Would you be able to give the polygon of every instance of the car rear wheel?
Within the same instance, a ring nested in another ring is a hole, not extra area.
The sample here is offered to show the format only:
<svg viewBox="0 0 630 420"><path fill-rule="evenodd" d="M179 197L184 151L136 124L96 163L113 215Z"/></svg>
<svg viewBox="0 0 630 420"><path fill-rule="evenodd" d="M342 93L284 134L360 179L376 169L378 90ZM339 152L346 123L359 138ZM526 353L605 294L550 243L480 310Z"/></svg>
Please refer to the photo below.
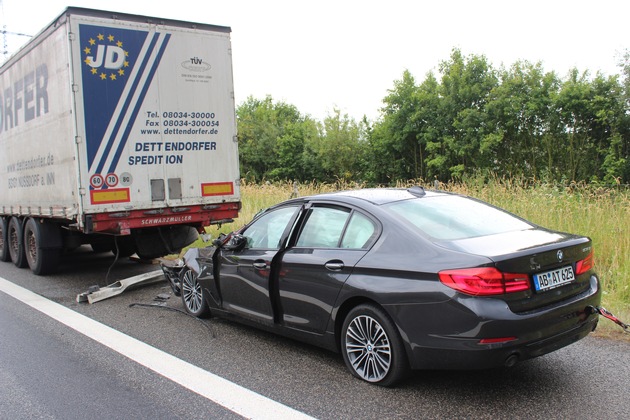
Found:
<svg viewBox="0 0 630 420"><path fill-rule="evenodd" d="M7 235L8 229L8 221L6 217L0 217L0 261L7 262L11 260L9 249L8 239Z"/></svg>
<svg viewBox="0 0 630 420"><path fill-rule="evenodd" d="M363 304L352 309L344 321L341 337L341 344L342 352L346 365L353 375L368 382L383 386L391 386L403 379L408 372L408 364L406 360L404 348L399 334L394 324L382 308L372 304Z"/></svg>
<svg viewBox="0 0 630 420"><path fill-rule="evenodd" d="M203 289L197 280L197 275L193 270L186 268L181 275L181 295L185 310L192 315L201 318L206 317L210 315L210 310L204 295Z"/></svg>

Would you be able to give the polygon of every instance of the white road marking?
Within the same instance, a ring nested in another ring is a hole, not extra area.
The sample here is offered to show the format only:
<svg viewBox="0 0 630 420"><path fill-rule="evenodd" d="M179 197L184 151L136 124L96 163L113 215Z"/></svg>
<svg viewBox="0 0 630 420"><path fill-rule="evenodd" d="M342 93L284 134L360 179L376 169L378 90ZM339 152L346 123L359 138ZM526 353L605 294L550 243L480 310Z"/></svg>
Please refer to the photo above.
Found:
<svg viewBox="0 0 630 420"><path fill-rule="evenodd" d="M163 376L243 417L254 419L311 419L312 417L229 381L171 355L56 303L0 277L0 291L9 295L67 326Z"/></svg>

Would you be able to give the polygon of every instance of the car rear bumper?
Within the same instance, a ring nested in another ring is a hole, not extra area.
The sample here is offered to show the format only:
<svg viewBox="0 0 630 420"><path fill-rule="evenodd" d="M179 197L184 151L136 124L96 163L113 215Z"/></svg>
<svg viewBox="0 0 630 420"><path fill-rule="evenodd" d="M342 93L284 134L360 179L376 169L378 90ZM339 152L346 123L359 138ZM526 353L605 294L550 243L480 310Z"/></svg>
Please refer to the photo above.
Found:
<svg viewBox="0 0 630 420"><path fill-rule="evenodd" d="M587 306L599 306L601 298L597 277L593 276L590 289L561 303L525 313L512 313L506 303L498 299L484 299L482 303L479 298L458 296L445 303L409 305L392 309L392 315L400 329L402 338L406 345L411 369L481 369L505 366L546 354L571 344L585 337L596 328L599 316L587 310ZM486 345L481 339L490 339ZM442 314L433 318L432 313Z"/></svg>
<svg viewBox="0 0 630 420"><path fill-rule="evenodd" d="M415 369L450 369L471 370L501 367L509 367L518 362L547 354L578 341L588 335L597 326L598 318L593 318L568 331L533 342L517 345L510 343L502 345L498 344L487 345L477 344L478 340L464 349L456 349L416 348L413 353L411 367ZM476 350L471 346L477 346Z"/></svg>

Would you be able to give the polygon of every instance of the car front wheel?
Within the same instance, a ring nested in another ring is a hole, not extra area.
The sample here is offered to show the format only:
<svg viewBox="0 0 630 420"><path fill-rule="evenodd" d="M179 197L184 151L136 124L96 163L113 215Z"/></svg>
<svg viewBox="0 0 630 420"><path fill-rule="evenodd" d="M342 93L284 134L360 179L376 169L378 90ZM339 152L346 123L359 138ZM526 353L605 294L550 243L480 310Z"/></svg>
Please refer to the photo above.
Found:
<svg viewBox="0 0 630 420"><path fill-rule="evenodd" d="M394 324L382 308L371 304L363 304L352 309L344 321L341 337L341 344L342 352L346 365L353 375L368 382L383 386L391 386L398 382L405 377L408 371L408 366L402 341Z"/></svg>
<svg viewBox="0 0 630 420"><path fill-rule="evenodd" d="M181 288L181 295L185 310L192 315L201 318L206 317L210 315L210 310L204 295L203 289L197 280L197 275L193 270L186 268L181 274L180 280Z"/></svg>

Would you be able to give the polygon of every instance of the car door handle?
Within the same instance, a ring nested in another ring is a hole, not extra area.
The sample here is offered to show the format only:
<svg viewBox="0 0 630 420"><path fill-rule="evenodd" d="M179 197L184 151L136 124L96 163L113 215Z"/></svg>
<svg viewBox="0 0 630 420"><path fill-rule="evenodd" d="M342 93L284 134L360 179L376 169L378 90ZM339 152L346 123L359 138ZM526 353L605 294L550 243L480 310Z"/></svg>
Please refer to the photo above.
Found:
<svg viewBox="0 0 630 420"><path fill-rule="evenodd" d="M253 263L253 267L257 269L266 269L267 267L267 266L266 262L262 261L256 261Z"/></svg>
<svg viewBox="0 0 630 420"><path fill-rule="evenodd" d="M344 265L342 261L336 260L334 261L330 261L325 264L325 266L328 270L335 271L339 271L343 269L344 267Z"/></svg>

